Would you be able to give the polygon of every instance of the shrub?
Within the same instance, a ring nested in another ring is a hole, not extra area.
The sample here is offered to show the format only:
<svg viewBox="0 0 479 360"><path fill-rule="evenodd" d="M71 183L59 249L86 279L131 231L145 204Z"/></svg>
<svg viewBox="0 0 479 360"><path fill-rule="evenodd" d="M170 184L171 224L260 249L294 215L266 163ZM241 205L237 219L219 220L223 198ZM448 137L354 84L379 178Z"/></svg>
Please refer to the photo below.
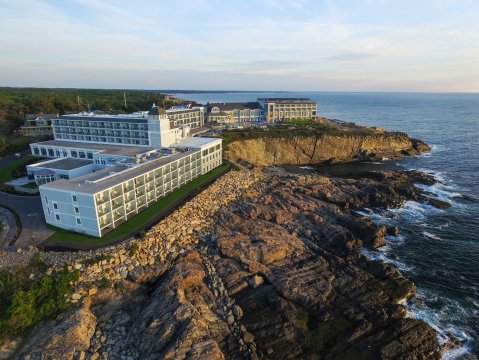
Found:
<svg viewBox="0 0 479 360"><path fill-rule="evenodd" d="M111 282L110 280L106 278L102 278L98 283L98 288L102 290L107 288L111 287Z"/></svg>
<svg viewBox="0 0 479 360"><path fill-rule="evenodd" d="M138 243L135 243L131 244L131 245L129 249L129 253L130 257L135 255L138 251L139 250L139 246Z"/></svg>
<svg viewBox="0 0 479 360"><path fill-rule="evenodd" d="M12 270L0 270L0 339L9 336L23 336L34 326L41 321L54 318L60 313L66 310L69 306L65 299L74 292L74 283L79 279L79 271L69 272L65 270L50 276L45 275L47 266L38 254L31 261L28 265L21 265Z"/></svg>

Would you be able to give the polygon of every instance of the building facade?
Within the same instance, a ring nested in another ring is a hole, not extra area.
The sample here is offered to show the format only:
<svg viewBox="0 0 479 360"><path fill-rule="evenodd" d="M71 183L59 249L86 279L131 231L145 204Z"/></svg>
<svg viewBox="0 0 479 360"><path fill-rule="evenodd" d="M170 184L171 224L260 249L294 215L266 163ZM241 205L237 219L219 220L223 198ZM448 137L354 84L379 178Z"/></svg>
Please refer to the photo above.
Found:
<svg viewBox="0 0 479 360"><path fill-rule="evenodd" d="M118 226L165 196L201 175L222 164L221 139L219 143L200 150L188 150L154 160L135 167L120 166L112 168L105 168L96 172L94 176L90 175L81 176L73 180L60 180L40 186L41 199L47 223L69 230L94 236L100 237ZM207 155L201 155L205 151Z"/></svg>
<svg viewBox="0 0 479 360"><path fill-rule="evenodd" d="M149 127L156 124L148 121L149 117L146 112L138 112L138 113L119 115L98 115L91 113L87 113L71 115L64 115L58 118L52 120L53 135L55 139L60 140L100 143L129 145L140 146L149 146L149 133L154 130ZM190 109L162 110L170 121L170 129L180 128L186 126L193 128L203 127L204 123L204 111L200 108L195 109Z"/></svg>
<svg viewBox="0 0 479 360"><path fill-rule="evenodd" d="M255 122L261 121L263 118L263 111L258 102L247 102L243 103L211 103L206 107L207 115L207 122L226 123L232 123Z"/></svg>
<svg viewBox="0 0 479 360"><path fill-rule="evenodd" d="M255 102L233 103L209 103L206 108L206 118L208 123L232 124L233 123L239 124L249 122L275 122L293 119L312 119L316 117L317 109L317 104L313 100L304 98L260 98Z"/></svg>
<svg viewBox="0 0 479 360"><path fill-rule="evenodd" d="M19 132L25 135L30 136L53 135L52 124L52 120L58 117L58 114L25 114L24 124L20 127Z"/></svg>
<svg viewBox="0 0 479 360"><path fill-rule="evenodd" d="M305 98L259 98L258 102L264 111L264 115L265 121L270 122L280 121L294 119L311 119L317 116L317 104L313 100Z"/></svg>
<svg viewBox="0 0 479 360"><path fill-rule="evenodd" d="M217 138L198 138L189 136L189 126L188 122L191 117L172 119L164 109L154 106L148 113L116 116L83 114L62 116L53 124L55 139L30 145L32 154L46 157L51 159L28 167L27 172L38 182L45 218L47 223L69 230L94 236L100 237L171 192L199 176L210 171L222 163L222 140ZM109 131L114 133L91 133L100 130ZM181 120L185 120L186 124L177 124ZM137 131L140 137L131 135ZM176 125L171 126L172 121L177 121ZM103 140L95 139L103 136ZM132 142L140 139L140 143Z"/></svg>
<svg viewBox="0 0 479 360"><path fill-rule="evenodd" d="M170 127L175 127L185 125L189 126L192 129L203 127L205 122L204 117L205 110L204 107L195 107L191 108L187 108L175 109L166 110L167 115L170 121Z"/></svg>

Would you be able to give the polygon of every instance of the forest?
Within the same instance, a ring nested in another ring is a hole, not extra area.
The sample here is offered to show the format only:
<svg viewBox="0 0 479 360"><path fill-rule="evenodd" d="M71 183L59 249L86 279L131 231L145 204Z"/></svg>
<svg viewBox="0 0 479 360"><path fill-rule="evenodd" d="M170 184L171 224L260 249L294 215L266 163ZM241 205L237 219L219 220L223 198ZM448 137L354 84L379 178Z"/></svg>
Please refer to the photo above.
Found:
<svg viewBox="0 0 479 360"><path fill-rule="evenodd" d="M100 110L109 113L129 113L150 108L153 102L167 108L179 102L158 91L124 90L80 89L70 89L22 88L15 88L1 87L0 92L0 130L4 135L18 128L23 122L25 114L42 113L46 114L57 113L61 115L70 112L75 112Z"/></svg>
<svg viewBox="0 0 479 360"><path fill-rule="evenodd" d="M100 110L110 114L129 113L142 110L147 110L155 103L167 109L182 101L170 97L160 91L144 90L117 90L101 89L23 88L0 87L0 156L21 150L25 145L16 144L26 144L34 139L25 139L15 131L22 125L26 114L61 114Z"/></svg>

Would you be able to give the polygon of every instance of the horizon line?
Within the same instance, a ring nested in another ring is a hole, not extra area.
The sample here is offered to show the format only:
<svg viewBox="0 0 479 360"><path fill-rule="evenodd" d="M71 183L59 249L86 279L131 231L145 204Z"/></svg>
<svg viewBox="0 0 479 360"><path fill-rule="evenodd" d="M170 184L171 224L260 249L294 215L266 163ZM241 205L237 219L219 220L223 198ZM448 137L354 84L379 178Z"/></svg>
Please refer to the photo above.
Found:
<svg viewBox="0 0 479 360"><path fill-rule="evenodd" d="M234 89L222 90L216 89L212 90L204 89L152 89L130 88L105 88L101 87L97 88L91 87L48 87L26 86L0 86L0 89L27 89L50 90L92 90L129 91L152 92L157 92L169 94L182 93L380 93L403 94L479 94L479 91L402 91L358 90L354 91L348 90L334 90L330 91L324 90L249 90L240 90Z"/></svg>

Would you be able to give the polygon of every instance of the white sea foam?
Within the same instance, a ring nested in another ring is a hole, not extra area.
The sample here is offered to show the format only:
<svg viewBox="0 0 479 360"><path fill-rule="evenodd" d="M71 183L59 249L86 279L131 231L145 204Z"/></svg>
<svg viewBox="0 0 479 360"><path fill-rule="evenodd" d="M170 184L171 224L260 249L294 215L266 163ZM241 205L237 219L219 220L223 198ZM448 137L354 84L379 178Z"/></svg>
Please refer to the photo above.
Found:
<svg viewBox="0 0 479 360"><path fill-rule="evenodd" d="M430 214L438 213L444 211L425 203L420 203L413 201L407 201L402 208L388 210L388 214L389 212L393 218L396 218L414 223L420 223L424 221Z"/></svg>
<svg viewBox="0 0 479 360"><path fill-rule="evenodd" d="M385 252L381 251L377 251L368 249L363 247L362 249L362 253L368 260L377 261L382 261L393 266L398 269L405 272L409 272L413 271L414 267L412 266L407 265L404 263L398 260L392 259L388 257L387 256Z"/></svg>
<svg viewBox="0 0 479 360"><path fill-rule="evenodd" d="M368 208L366 208L362 210L355 210L354 212L359 215L365 217L369 218L371 220L376 224L385 225L391 225L392 223L391 219L392 217L388 212L388 210L377 209L373 210Z"/></svg>
<svg viewBox="0 0 479 360"><path fill-rule="evenodd" d="M423 231L422 234L426 236L426 237L430 239L439 241L443 241L444 240L440 238L440 237L429 232Z"/></svg>
<svg viewBox="0 0 479 360"><path fill-rule="evenodd" d="M390 243L396 245L400 245L404 244L406 239L405 236L401 235L394 236L392 235L386 235L387 244Z"/></svg>
<svg viewBox="0 0 479 360"><path fill-rule="evenodd" d="M431 151L420 155L417 157L421 157L428 158L434 155L436 152L441 151L445 148L444 147L443 145L432 144L431 146L430 144Z"/></svg>
<svg viewBox="0 0 479 360"><path fill-rule="evenodd" d="M437 333L439 343L442 345L451 341L451 335L463 342L463 345L452 349L443 354L443 359L447 359L451 360L456 359L470 352L468 342L472 340L472 337L459 327L452 324L454 319L465 319L468 315L468 311L462 307L458 302L441 296L440 300L446 303L439 309L431 309L426 302L435 302L440 299L437 295L423 289L418 288L416 292L416 296L405 304L407 308L407 312L406 316L422 320L429 324ZM460 320L455 323L461 323Z"/></svg>

